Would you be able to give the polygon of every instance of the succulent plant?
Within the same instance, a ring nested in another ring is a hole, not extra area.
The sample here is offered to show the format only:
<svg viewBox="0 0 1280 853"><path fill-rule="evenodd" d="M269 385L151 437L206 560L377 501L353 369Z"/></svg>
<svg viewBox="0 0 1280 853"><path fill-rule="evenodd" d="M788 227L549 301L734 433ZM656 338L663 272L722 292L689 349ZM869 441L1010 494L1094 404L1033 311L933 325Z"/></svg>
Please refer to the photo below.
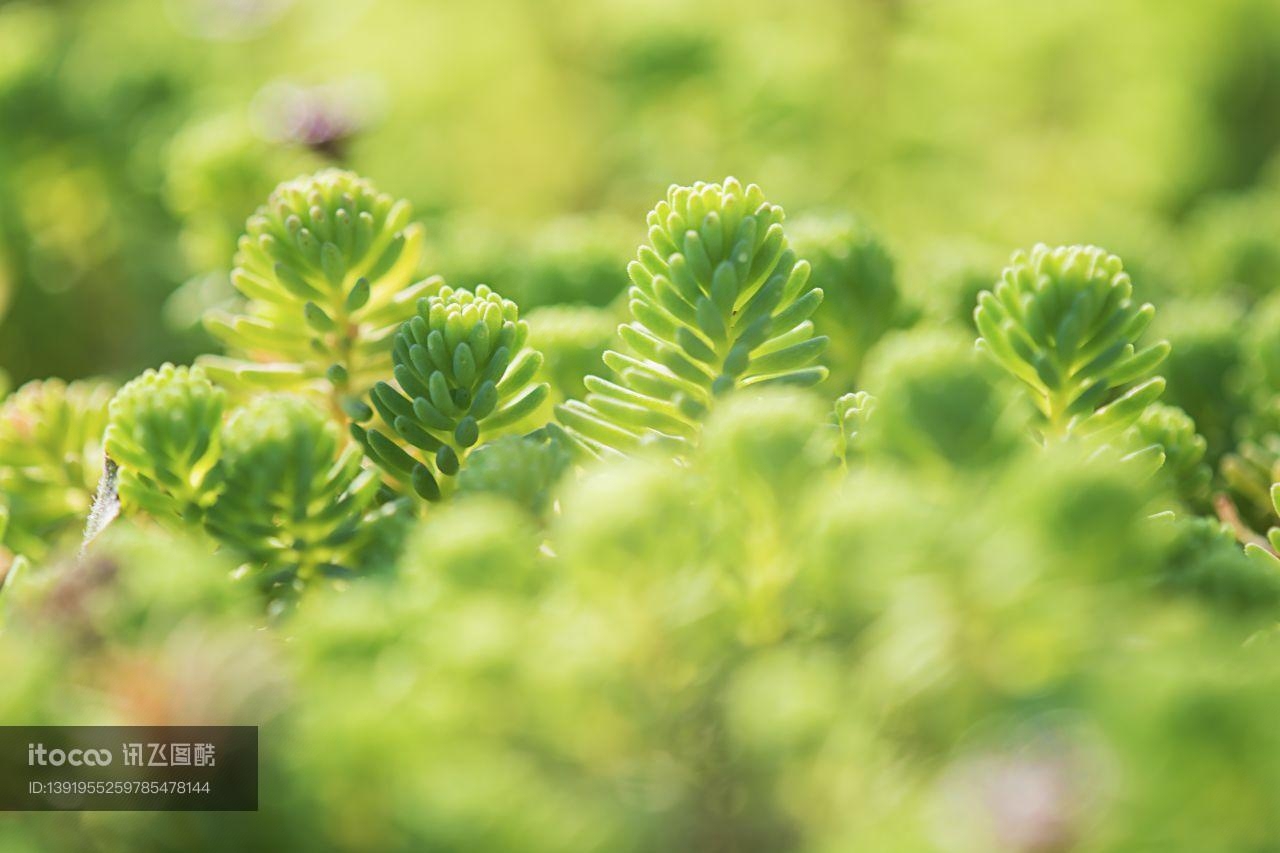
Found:
<svg viewBox="0 0 1280 853"><path fill-rule="evenodd" d="M408 485L423 499L436 500L449 490L473 447L519 429L548 397L549 386L536 380L543 356L527 346L528 325L519 318L518 306L481 284L473 291L442 286L439 292L418 302L417 315L401 326L394 339L392 372L396 385L380 380L368 396L387 430L352 424L352 432L374 462L401 485ZM372 416L372 411L365 411L362 420Z"/></svg>
<svg viewBox="0 0 1280 853"><path fill-rule="evenodd" d="M697 183L691 187L673 186L648 216L649 240L628 268L633 285L629 291L632 321L618 330L629 352L608 350L603 359L616 378L587 377L587 397L557 407L558 418L577 450L589 456L625 454L655 442L685 452L697 439L701 421L718 397L734 389L781 383L812 385L826 377L826 368L814 364L826 343L809 318L822 302L823 291L808 286L809 266L787 247L781 208L766 201L759 187L729 178L722 184Z"/></svg>
<svg viewBox="0 0 1280 853"><path fill-rule="evenodd" d="M876 399L864 390L843 395L835 401L833 414L837 431L836 454L843 464L847 464L857 452L858 444L860 438L874 412Z"/></svg>
<svg viewBox="0 0 1280 853"><path fill-rule="evenodd" d="M1243 383L1247 392L1265 401L1280 393L1280 295L1273 293L1251 308L1248 328L1240 345L1242 360L1241 370Z"/></svg>
<svg viewBox="0 0 1280 853"><path fill-rule="evenodd" d="M421 227L410 222L410 205L377 191L371 183L349 172L328 170L279 185L266 205L249 218L240 244L231 281L248 300L242 313L213 312L206 317L207 329L227 346L231 357L204 357L201 362L211 378L231 389L245 388L318 391L327 397L337 414L357 400L377 378L389 373L391 340L400 324L411 316L417 299L440 285L434 278L413 283L423 235Z"/></svg>
<svg viewBox="0 0 1280 853"><path fill-rule="evenodd" d="M353 444L343 445L339 428L309 401L292 395L271 394L260 397L231 416L223 433L222 475L225 488L205 517L208 530L239 553L261 585L269 589L299 587L325 576L346 577L360 567L364 549L379 536L380 523L394 511L394 504L378 505L380 483L376 472L363 466L360 448Z"/></svg>
<svg viewBox="0 0 1280 853"><path fill-rule="evenodd" d="M1028 252L1017 251L992 290L981 293L974 317L980 336L978 344L1024 384L1040 414L1039 430L1047 440L1071 434L1114 436L1135 422L1145 408L1159 397L1165 385L1163 378L1149 376L1169 353L1169 345L1162 341L1140 348L1137 342L1155 314L1153 306L1133 303L1131 282L1119 258L1093 246L1049 247L1041 243Z"/></svg>
<svg viewBox="0 0 1280 853"><path fill-rule="evenodd" d="M108 457L119 466L119 494L124 505L161 517L199 522L221 491L219 463L226 393L208 380L202 369L165 364L158 370L149 370L124 386L111 401L104 443Z"/></svg>
<svg viewBox="0 0 1280 853"><path fill-rule="evenodd" d="M200 279L216 270L223 290L232 291L226 272L244 228L246 213L254 211L284 174L298 174L317 167L317 161L305 154L275 146L254 133L241 109L213 116L199 115L182 128L169 144L165 166L165 197L169 206L182 220L181 246L184 256Z"/></svg>
<svg viewBox="0 0 1280 853"><path fill-rule="evenodd" d="M337 230L315 264L296 240L273 257L256 241L241 268L242 287L281 288L267 307L250 300L240 332L259 349L202 367L161 366L128 383L110 402L100 386L35 383L0 403L0 716L45 724L81 721L87 712L138 724L203 719L267 727L279 736L258 758L271 788L271 821L229 821L195 811L176 818L0 823L0 849L203 847L246 849L744 849L1270 849L1280 753L1273 745L1280 578L1280 407L1264 342L1276 317L1177 296L1192 357L1164 362L1196 412L1153 402L1163 346L1140 343L1151 309L1137 306L1118 259L1094 248L1039 248L1019 255L975 313L985 359L952 314L979 258L933 319L907 330L882 248L861 226L825 222L809 240L816 271L810 281L759 190L731 181L674 190L652 215L650 240L634 266L623 352L597 353L612 333L613 309L572 304L608 292L606 256L569 239L546 275L513 252L501 271L554 304L532 317L489 287L412 286L400 269L385 312L367 315L379 292L333 262L377 265L389 249L347 254ZM120 518L72 559L53 558L80 530L94 480ZM1214 429L1244 521L1211 486L1200 412L1222 408ZM342 335L319 333L353 294L363 302L349 362L335 361ZM553 396L568 396L591 358L613 368L546 424ZM829 348L837 381L816 387L824 326L842 337ZM293 275L324 298L287 290Z"/></svg>
<svg viewBox="0 0 1280 853"><path fill-rule="evenodd" d="M1193 597L1235 614L1249 612L1259 614L1264 624L1280 601L1280 562L1258 545L1242 551L1236 536L1229 526L1213 518L1190 516L1170 520L1173 531L1159 585L1161 589Z"/></svg>
<svg viewBox="0 0 1280 853"><path fill-rule="evenodd" d="M1198 433L1194 422L1182 409L1157 403L1150 406L1142 413L1134 427L1136 443L1139 447L1160 446L1165 458L1163 470L1173 490L1183 504L1197 511L1208 510L1212 470L1205 461L1207 442Z"/></svg>

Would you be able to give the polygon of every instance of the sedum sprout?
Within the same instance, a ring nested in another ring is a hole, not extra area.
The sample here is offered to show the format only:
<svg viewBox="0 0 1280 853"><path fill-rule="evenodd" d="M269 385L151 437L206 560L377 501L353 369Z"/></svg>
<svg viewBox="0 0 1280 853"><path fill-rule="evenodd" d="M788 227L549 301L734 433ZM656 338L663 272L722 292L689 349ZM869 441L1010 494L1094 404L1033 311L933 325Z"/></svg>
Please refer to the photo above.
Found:
<svg viewBox="0 0 1280 853"><path fill-rule="evenodd" d="M123 503L156 516L198 520L220 492L218 464L220 456L222 423L226 393L208 379L200 367L177 367L167 363L158 370L149 370L123 387L110 403L110 418L104 441L107 454L120 468L119 492Z"/></svg>
<svg viewBox="0 0 1280 853"><path fill-rule="evenodd" d="M379 533L379 520L389 513L376 504L380 486L376 472L363 467L360 449L350 444L343 448L338 427L310 402L294 396L273 394L261 397L232 416L226 426L222 440L224 491L206 515L209 530L243 556L264 587L297 587L323 576L345 576L359 567L363 550Z"/></svg>
<svg viewBox="0 0 1280 853"><path fill-rule="evenodd" d="M1195 422L1180 408L1157 403L1150 406L1143 412L1134 427L1138 446L1160 446L1166 460L1163 467L1167 481L1183 504L1194 509L1204 509L1208 502L1212 472L1205 460L1207 441L1197 433Z"/></svg>
<svg viewBox="0 0 1280 853"><path fill-rule="evenodd" d="M589 456L627 454L653 442L682 450L697 441L701 422L718 397L734 389L781 383L812 385L824 379L827 369L814 363L826 344L809 319L822 301L823 291L809 286L809 265L788 248L781 208L766 201L759 187L729 178L722 184L695 183L692 187L673 186L648 216L649 239L629 266L631 322L618 329L627 351L608 350L603 357L615 378L586 377L587 397L557 407L558 419L578 450Z"/></svg>
<svg viewBox="0 0 1280 853"><path fill-rule="evenodd" d="M836 400L833 407L833 417L837 431L836 454L845 466L858 453L860 439L875 409L876 399L866 391L860 391L843 395Z"/></svg>
<svg viewBox="0 0 1280 853"><path fill-rule="evenodd" d="M412 315L416 299L438 286L438 280L413 281L421 249L422 228L410 222L410 204L377 191L370 182L346 171L327 170L279 185L266 204L250 217L239 245L232 282L247 301L241 313L213 312L206 319L206 326L228 349L229 357L205 357L202 362L211 377L231 388L317 390L326 394L335 407L347 406L389 369L391 340L400 323Z"/></svg>
<svg viewBox="0 0 1280 853"><path fill-rule="evenodd" d="M449 489L472 448L521 427L547 398L549 387L536 379L542 360L541 354L527 346L528 326L520 319L517 306L482 284L473 291L445 286L436 294L418 301L417 314L397 331L392 354L394 383L378 382L368 397L386 429L353 425L352 432L371 458L395 480L409 484L420 497L434 501Z"/></svg>
<svg viewBox="0 0 1280 853"><path fill-rule="evenodd" d="M1138 340L1154 315L1153 306L1133 303L1131 282L1119 258L1093 246L1049 247L1040 243L1031 250L1016 252L993 289L982 293L973 317L980 333L979 345L1026 385L1040 414L1040 432L1047 438L1058 438L1070 433L1112 435L1130 426L1164 389L1164 379L1149 376L1169 353L1169 345L1161 341L1139 349Z"/></svg>

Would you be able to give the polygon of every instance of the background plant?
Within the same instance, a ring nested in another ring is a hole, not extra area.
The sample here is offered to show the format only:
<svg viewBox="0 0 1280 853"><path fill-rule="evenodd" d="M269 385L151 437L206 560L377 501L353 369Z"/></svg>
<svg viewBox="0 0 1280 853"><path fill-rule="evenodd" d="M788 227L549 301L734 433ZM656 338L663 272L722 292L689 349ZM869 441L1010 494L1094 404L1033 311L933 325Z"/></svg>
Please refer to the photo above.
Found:
<svg viewBox="0 0 1280 853"><path fill-rule="evenodd" d="M4 706L53 722L70 688L56 673L72 625L93 629L79 654L88 674L78 687L124 718L136 712L131 683L94 674L94 661L128 659L145 684L183 684L173 663L193 661L192 635L238 654L201 671L199 701L226 718L268 720L277 742L262 767L274 790L260 814L194 817L195 827L247 845L307 841L352 849L364 845L408 849L466 839L545 850L613 843L645 850L731 838L752 849L792 843L856 843L906 831L932 844L929 815L941 808L967 817L947 828L979 846L1023 827L994 796L1007 772L1047 772L1063 786L1048 802L1063 832L1102 833L1123 839L1252 837L1266 796L1247 792L1238 819L1181 824L1186 808L1208 817L1181 779L1146 770L1155 750L1216 779L1226 734L1181 720L1191 708L1227 715L1251 737L1265 736L1270 705L1246 685L1269 683L1267 644L1241 649L1236 600L1195 591L1189 579L1240 550L1227 539L1211 564L1146 516L1151 487L1063 445L1013 461L1004 487L973 494L968 479L920 478L915 462L891 457L847 475L828 465L830 445L820 398L793 392L731 398L712 417L689 467L647 458L600 466L563 493L563 510L545 530L496 496L461 497L417 529L392 576L315 592L279 630L291 640L278 646L240 628L255 610L214 559L193 553L181 579L171 570L176 544L114 528L96 552L103 565L133 569L67 578L59 589L23 588L20 631L8 630L3 655L26 660L0 690ZM139 837L139 824L108 817L79 829L120 847ZM1267 779L1273 764L1266 754L1230 763L1231 778ZM11 837L43 837L56 826L39 814L5 827ZM378 797L365 781L374 766L414 797ZM1151 593L1175 548L1187 583ZM192 822L161 813L144 832L172 837ZM726 785L752 806L730 820L716 792ZM640 782L664 794L660 809L629 792ZM907 790L907 800L874 794L890 778ZM1144 641L1119 652L1110 640L1121 630ZM1213 675L1226 658L1235 660L1233 680ZM783 779L807 793L797 804ZM1121 794L1142 809L1114 808ZM923 654L927 669L901 665Z"/></svg>
<svg viewBox="0 0 1280 853"><path fill-rule="evenodd" d="M342 448L340 430L309 402L294 397L267 395L238 411L226 424L222 465L226 488L207 513L208 529L247 559L259 582L266 587L298 587L322 577L346 577L361 567L365 549L377 542L387 527L379 522L390 517L394 504L380 510L377 499L380 485L376 473L363 467L359 448L350 444Z"/></svg>
<svg viewBox="0 0 1280 853"><path fill-rule="evenodd" d="M811 282L824 292L823 303L813 317L817 331L827 338L830 351L824 360L827 365L839 365L839 373L833 373L828 382L829 387L842 391L854 387L868 352L889 330L910 325L917 312L906 303L898 283L894 258L867 224L848 216L829 215L824 217L810 216L788 226L795 254L811 264ZM966 311L972 306L972 300L966 300Z"/></svg>
<svg viewBox="0 0 1280 853"><path fill-rule="evenodd" d="M0 502L6 506L7 521L5 537L0 542L10 551L42 560L51 548L75 539L83 527L102 468L102 433L106 426L110 387L104 383L47 381L25 384L0 404Z"/></svg>

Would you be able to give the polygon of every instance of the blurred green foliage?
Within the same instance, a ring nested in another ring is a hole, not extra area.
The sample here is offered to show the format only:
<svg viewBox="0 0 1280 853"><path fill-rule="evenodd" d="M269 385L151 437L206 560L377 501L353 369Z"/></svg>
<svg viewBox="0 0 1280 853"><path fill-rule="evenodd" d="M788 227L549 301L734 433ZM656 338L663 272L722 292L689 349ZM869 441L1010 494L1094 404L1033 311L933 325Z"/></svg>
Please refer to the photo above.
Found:
<svg viewBox="0 0 1280 853"><path fill-rule="evenodd" d="M0 823L4 850L907 850L992 851L1269 850L1277 848L1280 557L1280 8L1269 2L815 0L805 4L248 0L0 2L0 673L0 712L8 723L246 723L262 727L259 813L25 814ZM76 556L106 451L120 480L97 497L109 527ZM593 451L621 443L627 457L573 453L573 413L590 415Z"/></svg>
<svg viewBox="0 0 1280 853"><path fill-rule="evenodd" d="M1231 0L1170 10L1149 0L1083 0L1066 9L1008 8L995 0L962 0L939 10L925 3L827 0L786 9L757 4L654 2L641 7L490 0L464 6L437 2L338 3L334 0L168 0L160 10L146 0L50 3L22 0L0 10L0 194L0 280L12 306L0 340L0 361L18 382L53 374L73 378L105 371L123 378L165 359L184 360L208 343L162 306L178 285L228 266L240 225L279 181L336 159L406 197L427 219L432 266L452 281L489 283L527 309L562 301L603 304L626 288L621 267L640 235L635 219L669 181L737 173L757 181L793 213L851 209L892 240L904 289L923 296L935 286L921 276L938 241L966 240L1000 247L984 261L987 276L1008 247L1046 241L1094 242L1120 254L1144 282L1134 219L1152 223L1150 233L1185 235L1197 289L1267 287L1265 226L1280 130L1260 119L1280 97L1274 46L1280 42L1280 12L1263 0ZM305 93L341 87L355 96L281 99L282 80ZM77 342L51 341L52 328Z"/></svg>
<svg viewBox="0 0 1280 853"><path fill-rule="evenodd" d="M1261 621L1240 622L1240 607L1276 606L1275 574L1252 574L1235 544L1195 544L1178 526L1145 517L1156 494L1121 468L1062 446L1047 454L1025 445L998 465L1000 486L974 494L970 476L928 477L887 455L847 476L832 466L821 402L810 394L780 393L733 399L708 422L702 447L687 468L642 458L599 467L562 492L562 510L546 529L497 496L464 496L414 531L394 576L318 592L269 633L256 632L252 589L234 585L198 547L176 572L173 559L191 546L127 528L111 530L90 561L17 587L6 620L4 655L26 658L0 691L0 706L35 722L65 720L68 697L103 721L213 717L263 724L263 810L256 814L28 816L3 828L10 838L92 837L104 849L170 844L337 849L811 849L879 847L885 839L909 839L905 849L1033 850L1068 839L1119 851L1152 836L1195 847L1269 840L1266 785L1280 769L1268 747L1275 667L1269 631L1240 646ZM1194 788L1178 774L1152 772L1152 761L1197 774ZM74 688L57 675L71 658L83 675Z"/></svg>
<svg viewBox="0 0 1280 853"><path fill-rule="evenodd" d="M2 543L14 551L41 560L51 548L64 545L82 530L103 465L102 442L112 390L106 383L91 381L64 382L53 380L28 382L0 404L0 502L7 507L8 523Z"/></svg>

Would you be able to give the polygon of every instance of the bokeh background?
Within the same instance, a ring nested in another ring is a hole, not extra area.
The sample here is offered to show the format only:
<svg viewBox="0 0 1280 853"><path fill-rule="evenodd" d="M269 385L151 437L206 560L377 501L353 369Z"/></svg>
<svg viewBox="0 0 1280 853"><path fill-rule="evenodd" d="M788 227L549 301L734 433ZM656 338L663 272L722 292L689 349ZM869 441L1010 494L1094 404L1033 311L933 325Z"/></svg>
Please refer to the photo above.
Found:
<svg viewBox="0 0 1280 853"><path fill-rule="evenodd" d="M0 486L13 513L5 544L34 558L0 598L0 721L247 722L263 726L261 813L47 814L0 821L0 850L507 850L1266 851L1280 849L1279 573L1237 546L1280 524L1269 490L1280 474L1280 9L1276 0L699 0L0 0ZM428 231L423 269L462 287L485 281L519 302L558 397L575 394L612 334L645 214L671 184L738 176L787 209L789 238L828 295L816 318L834 374L814 393L735 399L713 417L687 466L647 457L563 477L553 512L544 472L517 450L468 463L474 485L414 527L396 563L344 589L324 587L267 631L261 598L228 579L234 560L152 523L116 524L87 560L72 562L96 479L110 383L14 387L38 377L129 379L143 369L216 349L199 325L204 310L235 301L227 276L243 221L280 181L333 164L351 168L412 205ZM1094 242L1124 257L1138 296L1158 306L1152 336L1171 340L1166 392L1141 438L1169 450L1163 474L1148 478L1078 447L1032 447L1001 386L971 359L973 302L1017 247ZM831 400L866 385L879 409L841 414L841 467L832 466Z"/></svg>
<svg viewBox="0 0 1280 853"><path fill-rule="evenodd" d="M962 317L974 289L993 276L1011 249L1034 242L1097 242L1125 257L1141 290L1237 292L1244 308L1280 267L1280 252L1269 244L1280 218L1273 161L1280 139L1280 6L1266 0L1081 0L1055 4L965 0L808 0L798 3L654 0L648 2L341 0L22 0L0 3L0 298L9 308L0 326L0 363L14 384L40 376L132 375L142 368L210 348L196 322L203 307L231 297L226 273L242 221L279 181L335 160L371 177L384 190L410 199L429 227L430 268L468 285L485 280L528 302L606 302L625 285L624 264L642 235L643 214L671 183L736 175L758 183L795 218L812 212L851 211L877 231L896 257L901 287L924 307Z"/></svg>

